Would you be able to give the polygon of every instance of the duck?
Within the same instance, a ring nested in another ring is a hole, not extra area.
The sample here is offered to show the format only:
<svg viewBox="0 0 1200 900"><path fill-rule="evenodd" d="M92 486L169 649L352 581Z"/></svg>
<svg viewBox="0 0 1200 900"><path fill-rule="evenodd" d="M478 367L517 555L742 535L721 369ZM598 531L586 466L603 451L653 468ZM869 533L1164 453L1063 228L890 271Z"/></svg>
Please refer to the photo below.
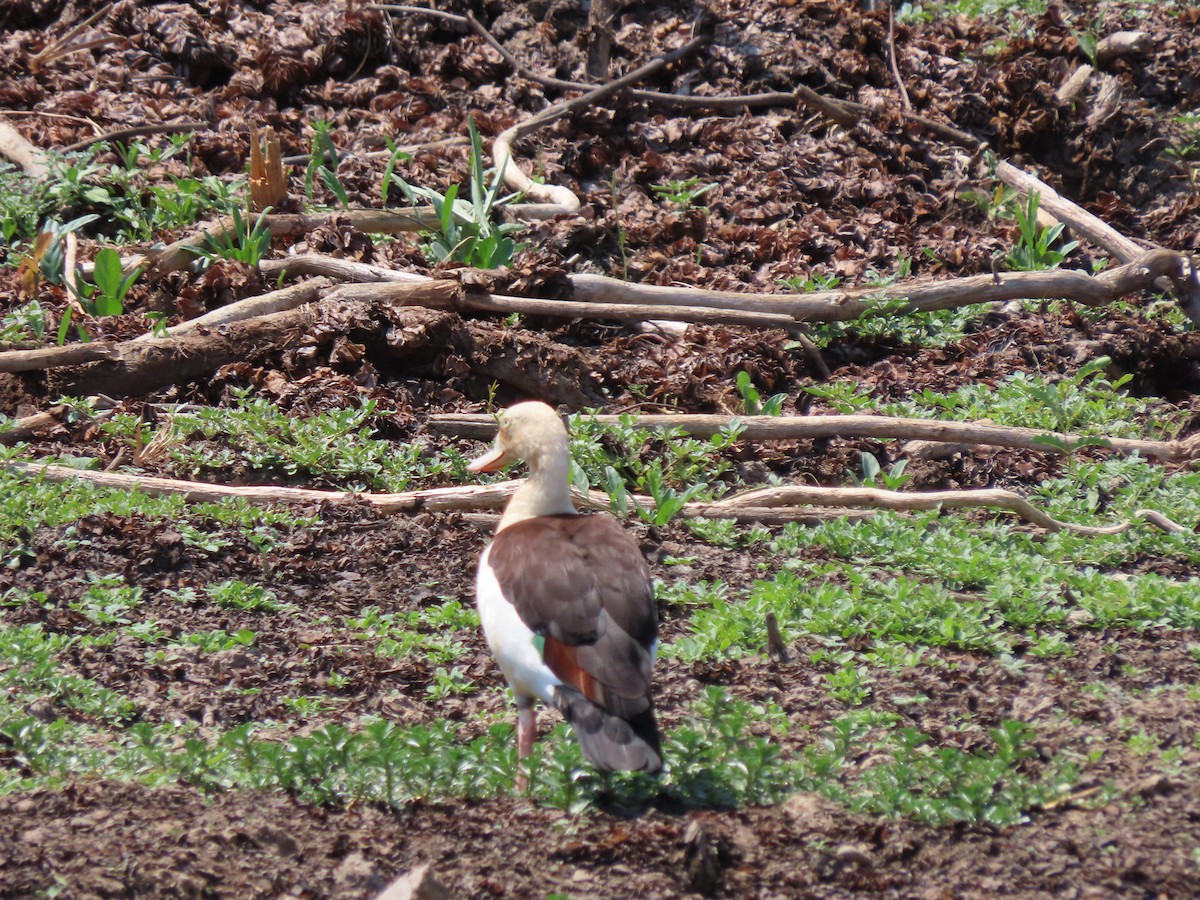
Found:
<svg viewBox="0 0 1200 900"><path fill-rule="evenodd" d="M537 736L537 700L559 711L571 725L584 757L600 772L623 771L660 772L664 762L652 694L652 673L658 646L658 620L649 568L634 538L609 514L580 514L573 505L569 483L570 455L567 428L553 408L539 400L513 404L498 415L498 431L492 450L468 464L470 473L495 472L518 460L527 463L528 475L507 504L492 539L481 555L476 578L476 601L486 642L516 698L518 759L530 756Z"/></svg>

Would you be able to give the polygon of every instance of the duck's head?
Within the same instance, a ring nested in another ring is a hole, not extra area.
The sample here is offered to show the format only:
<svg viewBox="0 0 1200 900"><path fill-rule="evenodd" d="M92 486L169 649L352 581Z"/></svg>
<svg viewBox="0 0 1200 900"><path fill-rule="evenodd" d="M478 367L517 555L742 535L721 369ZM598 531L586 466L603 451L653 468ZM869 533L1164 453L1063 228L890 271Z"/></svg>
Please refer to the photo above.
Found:
<svg viewBox="0 0 1200 900"><path fill-rule="evenodd" d="M469 472L494 472L515 461L524 460L535 471L555 463L564 464L569 458L568 434L562 420L552 407L540 401L528 401L515 404L498 415L498 433L492 449L486 454L472 461L467 468Z"/></svg>

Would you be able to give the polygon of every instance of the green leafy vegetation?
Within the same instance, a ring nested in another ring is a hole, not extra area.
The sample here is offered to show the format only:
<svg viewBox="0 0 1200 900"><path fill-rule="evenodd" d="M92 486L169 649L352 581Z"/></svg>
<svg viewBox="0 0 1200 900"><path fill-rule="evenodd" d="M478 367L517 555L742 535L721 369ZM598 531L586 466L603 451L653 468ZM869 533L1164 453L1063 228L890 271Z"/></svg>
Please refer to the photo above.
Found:
<svg viewBox="0 0 1200 900"><path fill-rule="evenodd" d="M1008 518L926 512L776 529L739 528L730 522L689 523L705 539L760 555L759 580L743 588L685 577L657 587L660 606L675 625L660 653L672 666L765 655L767 614L801 650L834 719L811 735L775 704L755 706L717 689L704 690L685 718L664 735L669 770L659 779L623 774L602 777L585 766L570 731L561 725L542 738L528 763L518 764L511 725L487 719L459 725L439 718L410 728L371 717L342 719L356 675L335 656L299 689L274 701L279 720L236 722L225 730L139 718L138 700L73 673L70 651L135 638L149 662L169 667L190 653L271 652L263 636L268 616L307 617L263 581L226 577L153 596L113 572L84 575L48 596L13 589L0 598L0 733L14 764L0 769L0 791L59 784L76 775L137 779L148 784L189 783L209 792L239 788L288 791L311 802L403 804L415 797L476 798L508 796L524 770L536 802L580 815L612 801L706 808L778 803L796 790L812 791L863 814L942 823L1018 824L1077 784L1086 755L1044 758L1033 752L1036 736L1027 722L962 723L968 743L906 727L888 679L915 667L951 670L962 653L1007 670L1075 655L1080 633L1195 631L1200 625L1200 582L1145 572L1112 578L1112 570L1139 559L1200 560L1194 537L1143 530L1103 537L1030 533ZM384 414L373 403L299 418L247 393L226 410L180 410L153 430L139 417L119 412L101 425L105 441L132 449L165 434L173 464L186 469L248 469L397 488L419 478L461 478L461 458L453 451L407 450L377 436ZM54 528L54 547L71 552L94 540L82 521L102 513L170 523L188 549L221 554L242 536L263 553L284 545L292 528L314 525L314 517L232 503L187 508L180 500L17 478L0 473L0 546L10 567L27 566L38 529ZM718 496L738 483L739 424L705 440L640 427L632 416L604 426L585 413L570 423L577 486L602 486L625 511L635 490L655 498L641 517L661 526L690 498ZM887 412L1002 421L1089 432L1139 432L1136 419L1165 420L1150 401L1129 397L1102 358L1058 382L1019 374L990 387L916 393ZM459 597L436 597L397 610L371 605L320 622L373 655L424 671L415 695L443 704L479 692L471 662L478 639L478 614ZM1035 499L1061 519L1105 520L1148 506L1182 522L1200 520L1200 473L1167 469L1133 456L1097 461L1066 458L1057 477L1044 479ZM57 605L81 617L73 635L5 623L10 609L49 611ZM910 473L865 451L851 477L864 484L902 489ZM1146 728L1131 728L1124 747L1168 771L1182 762ZM854 387L836 383L813 390L835 408L878 409L882 406ZM174 631L162 600L223 616L189 632Z"/></svg>
<svg viewBox="0 0 1200 900"><path fill-rule="evenodd" d="M877 652L881 646L922 651L937 647L1001 655L1032 643L1041 655L1070 654L1072 645L1048 638L1063 628L1195 629L1200 626L1200 582L1173 580L1150 574L1113 579L1097 568L1167 544L1172 555L1193 558L1199 553L1186 537L1146 533L1131 545L1125 536L1097 540L1058 532L1038 541L1005 523L980 529L959 518L927 513L901 519L885 513L859 523L837 520L811 528L788 526L769 544L767 556L782 565L774 576L736 594L711 585L677 589L670 597L690 611L686 636L662 649L665 655L688 661L724 656L738 657L762 653L767 644L765 618L772 612L785 632L817 635L840 642L869 636ZM1199 511L1182 483L1169 495L1141 498L1190 521ZM813 548L839 562L812 562L805 551ZM1114 505L1124 507L1131 498L1118 497ZM1186 480L1200 486L1195 475Z"/></svg>
<svg viewBox="0 0 1200 900"><path fill-rule="evenodd" d="M1034 271L1056 269L1066 257L1079 246L1079 241L1069 241L1056 249L1052 246L1058 241L1066 225L1062 223L1046 226L1039 225L1038 214L1040 196L1036 191L1029 194L1025 203L1015 205L1015 217L1019 233L1018 243L1007 253L1006 260L1011 268L1020 271Z"/></svg>
<svg viewBox="0 0 1200 900"><path fill-rule="evenodd" d="M588 412L571 416L569 424L572 455L571 476L573 485L583 493L594 485L607 491L613 511L622 516L630 511L629 493L646 493L655 500L653 509L637 509L638 515L651 524L662 525L674 518L686 502L719 497L730 486L720 479L733 468L725 452L736 444L744 428L736 422L707 440L690 437L681 429L647 429L638 426L635 416L622 415L614 425L601 424Z"/></svg>
<svg viewBox="0 0 1200 900"><path fill-rule="evenodd" d="M806 276L796 276L780 279L780 283L792 290L803 293L809 293L821 291L830 291L836 288L841 282L841 278L814 271Z"/></svg>
<svg viewBox="0 0 1200 900"><path fill-rule="evenodd" d="M313 134L304 184L305 196L311 204L315 201L315 190L318 177L334 195L345 209L349 207L349 199L345 188L337 176L340 159L332 136L333 124L322 120L312 122Z"/></svg>
<svg viewBox="0 0 1200 900"><path fill-rule="evenodd" d="M880 403L853 382L837 382L806 388L807 392L825 401L838 412L849 414L871 409L891 415L968 421L988 418L997 424L1113 437L1155 437L1169 432L1176 414L1155 415L1154 401L1129 395L1121 389L1132 379L1126 374L1111 382L1104 374L1113 362L1105 356L1089 362L1070 377L1053 380L1019 371L993 384L971 383L946 394L923 388L902 402Z"/></svg>
<svg viewBox="0 0 1200 900"><path fill-rule="evenodd" d="M230 407L177 412L164 426L162 439L175 466L188 474L208 469L218 470L238 467L290 475L306 475L334 483L349 490L401 491L416 481L465 477L465 458L453 448L431 453L418 444L399 445L374 436L372 423L385 415L374 400L366 400L359 407L338 409L306 417L288 415L271 402L240 391ZM102 425L105 433L133 448L147 442L145 423L138 417L118 414Z"/></svg>
<svg viewBox="0 0 1200 900"><path fill-rule="evenodd" d="M1034 17L1042 15L1046 9L1046 0L929 0L929 2L903 2L896 11L896 20L904 22L929 22L960 15L971 18L1002 15L1007 17L1020 16Z"/></svg>
<svg viewBox="0 0 1200 900"><path fill-rule="evenodd" d="M869 308L852 320L813 323L808 332L814 342L821 347L834 346L852 340L877 340L919 347L939 347L963 337L979 314L978 310L969 306L926 312L911 312L907 297L880 291L863 298ZM864 279L868 285L882 288L891 286L912 275L912 257L900 256L895 273L885 274L871 268ZM815 274L804 278L785 279L783 283L792 289L807 292L818 290L831 290L839 284L841 279ZM798 349L801 344L793 343L789 349Z"/></svg>
<svg viewBox="0 0 1200 900"><path fill-rule="evenodd" d="M419 656L441 669L431 693L438 692L443 696L450 693L460 693L472 689L469 680L464 677L461 667L445 668L465 655L468 649L463 639L477 632L479 627L478 613L472 608L464 607L459 600L452 598L416 611L404 612L384 612L376 606L365 607L358 615L344 619L345 630L356 639L377 641L376 654L387 658L402 659Z"/></svg>
<svg viewBox="0 0 1200 900"><path fill-rule="evenodd" d="M220 258L255 266L264 258L269 250L272 236L269 228L264 225L265 218L270 212L270 208L265 209L252 222L248 213L244 218L239 206L228 207L233 226L208 237L202 247L191 251L209 261Z"/></svg>
<svg viewBox="0 0 1200 900"><path fill-rule="evenodd" d="M242 182L229 183L212 176L160 175L166 162L185 153L190 134L167 138L164 143L153 147L137 140L125 145L97 144L85 152L49 156L50 173L44 178L33 178L12 166L0 166L0 232L10 249L9 264L14 263L13 252L45 230L47 219L68 210L112 235L118 243L149 241L170 230L191 226L211 211L228 208L243 188ZM94 161L96 156L111 149L118 159L108 165Z"/></svg>
<svg viewBox="0 0 1200 900"><path fill-rule="evenodd" d="M782 405L788 395L784 393L777 393L764 400L753 384L749 373L742 371L737 374L735 383L739 394L742 399L746 415L756 415L779 416L782 411Z"/></svg>
<svg viewBox="0 0 1200 900"><path fill-rule="evenodd" d="M81 303L88 312L95 316L116 316L124 313L124 300L130 288L140 274L141 269L135 269L126 275L123 271L120 256L113 248L104 248L97 252L94 263L93 285L83 285L83 295L79 298Z"/></svg>
<svg viewBox="0 0 1200 900"><path fill-rule="evenodd" d="M275 612L291 608L286 604L279 602L273 592L262 586L247 583L239 579L232 579L206 586L206 592L211 600L219 606L253 612Z"/></svg>
<svg viewBox="0 0 1200 900"><path fill-rule="evenodd" d="M953 748L927 749L927 738L912 729L892 729L866 745L867 729L849 719L835 721L828 734L798 758L788 758L771 738L748 733L763 723L764 712L709 687L686 722L667 734L665 751L672 766L660 781L636 774L618 774L606 780L582 770L578 746L562 724L540 740L528 761L518 765L511 725L498 723L473 740L461 740L458 727L444 721L405 729L381 719L366 719L357 730L332 723L284 742L259 738L250 722L206 740L189 727L134 722L118 733L57 718L50 723L23 715L10 696L0 697L0 732L21 766L0 772L0 793L53 784L74 773L95 773L160 785L182 780L207 791L242 788L287 790L306 800L325 804L365 801L397 805L418 797L486 798L511 794L518 771L528 771L532 795L544 804L580 814L595 805L602 788L637 803L660 796L685 806L707 808L774 803L796 789L817 790L852 807L887 815L905 815L934 824L956 821L1010 824L1021 821L1029 809L1069 787L1077 777L1067 765L1053 764L1041 777L1023 770L1033 754L1029 728L1013 722L993 731L994 751L967 754ZM85 680L56 681L50 656L52 648L36 629L0 631L0 658L22 663L22 688L60 684L60 696L108 711L105 720L120 724L131 710L106 703L107 693L89 688ZM299 697L291 705L296 713L314 714L322 708L320 698ZM870 745L877 763L856 773L851 761Z"/></svg>
<svg viewBox="0 0 1200 900"><path fill-rule="evenodd" d="M517 223L493 223L497 208L509 198L500 196L503 189L503 172L484 169L482 141L473 121L469 120L471 149L468 162L470 201L458 199L459 186L453 185L443 194L431 188L411 185L390 169L383 190L394 184L412 205L431 204L436 215L438 230L425 232L425 252L431 262L458 261L479 268L491 269L510 265L513 257L521 247L511 236L522 229Z"/></svg>
<svg viewBox="0 0 1200 900"><path fill-rule="evenodd" d="M1178 142L1167 148L1166 152L1179 159L1188 159L1200 156L1200 110L1181 114L1173 118L1173 122L1181 126L1181 137Z"/></svg>
<svg viewBox="0 0 1200 900"><path fill-rule="evenodd" d="M671 180L651 186L652 192L660 198L675 204L684 212L693 208L707 214L709 208L697 204L698 200L719 185L715 183L702 183L700 176L694 176L683 180Z"/></svg>

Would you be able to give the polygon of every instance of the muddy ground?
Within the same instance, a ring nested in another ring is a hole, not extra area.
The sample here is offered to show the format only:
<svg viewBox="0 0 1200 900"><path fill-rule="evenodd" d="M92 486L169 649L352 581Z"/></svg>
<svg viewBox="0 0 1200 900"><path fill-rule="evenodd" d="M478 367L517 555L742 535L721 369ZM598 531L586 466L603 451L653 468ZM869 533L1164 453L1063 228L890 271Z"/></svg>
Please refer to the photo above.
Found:
<svg viewBox="0 0 1200 900"><path fill-rule="evenodd" d="M456 896L679 897L701 892L762 897L1180 897L1200 895L1194 774L1166 774L1122 739L1143 730L1168 747L1194 748L1200 708L1155 686L1200 682L1194 633L1072 632L1075 654L1012 671L984 655L946 654L953 666L879 675L872 702L949 745L968 740L955 727L967 714L984 728L1016 716L1036 726L1044 756L1101 739L1110 750L1087 771L1088 783L1113 785L1111 802L1064 803L1012 828L926 826L871 819L802 793L776 808L591 814L581 823L521 799L321 809L289 797L79 779L63 788L0 797L0 897L32 897L61 881L65 896L365 897L413 866L428 862ZM713 42L644 86L691 94L738 95L806 87L878 110L879 120L839 129L795 105L723 113L682 111L628 98L566 118L518 149L583 199L582 215L533 227L509 289L538 296L564 270L761 293L813 271L857 284L871 268L890 274L904 253L916 275L943 277L990 272L993 254L1011 245L1013 227L956 198L966 188L990 185L981 159L900 126L887 54L887 15L838 0L751 3L715 0L704 7ZM487 139L561 96L517 75L482 40L439 18L299 2L116 4L93 29L106 43L35 69L29 59L101 5L19 0L0 10L0 100L21 132L40 147L62 148L111 128L186 119L209 123L189 143L192 172L233 177L245 171L249 123L274 126L288 154L307 154L313 121L328 121L344 158L337 173L354 204L378 205L383 136L414 144L465 134L469 114ZM251 614L170 600L162 591L230 578L264 582L305 614L260 636L256 654L192 652L157 661L136 640L68 650L69 670L129 694L145 722L191 720L208 729L273 719L279 736L376 711L407 725L442 717L481 728L476 713L504 713L502 686L479 635L466 636L473 692L432 704L428 662L385 660L326 625L372 604L388 610L416 610L434 597L469 597L488 522L456 514L385 518L365 507L318 510L320 525L294 531L266 556L231 529L218 549L187 548L169 525L114 515L56 528L31 535L31 563L0 575L0 586L77 595L88 572L115 572L145 590L144 614L186 632L262 626ZM970 131L1134 238L1178 250L1200 250L1200 195L1185 162L1161 152L1184 138L1173 117L1200 108L1200 11L1166 3L1052 3L1044 16L1014 20L950 18L895 26L899 65L916 111ZM116 400L153 423L158 403L228 404L242 387L306 415L372 396L398 412L375 424L391 440L442 440L424 427L429 413L475 411L528 394L541 380L498 380L486 357L506 340L535 339L538 364L581 366L592 378L545 397L572 407L590 399L609 410L736 411L732 372L748 370L764 393L787 392L786 412L829 412L801 391L821 378L789 334L695 325L680 338L618 325L479 317L492 345L453 316L444 341L416 360L391 357L378 334L356 332L271 347L195 380ZM1174 404L1185 436L1197 430L1200 340L1144 313L1151 297L1131 297L1129 305L1096 314L1056 304L981 314L961 339L927 350L890 336L835 341L823 353L835 379L855 379L886 400L1024 371L1070 375L1092 355L1109 355L1135 393ZM708 683L784 707L795 726L782 741L796 750L836 712L800 640L789 664L757 657L659 669L659 702L667 728ZM440 8L476 15L513 55L541 73L584 78L586 14L574 2L450 2ZM222 264L135 286L126 315L92 323L94 339L143 333L152 310L180 319L264 289L253 273ZM1109 63L1123 101L1100 116L1053 95L1086 57L1073 31L1098 20L1104 32L1135 27L1151 34L1153 53ZM677 525L635 529L660 579L682 577L666 557L692 557L684 576L744 587L771 571L771 562L716 548ZM748 448L742 463L750 475L838 485L863 449L886 462L896 446L876 441L803 442ZM1059 471L1054 457L998 451L912 465L913 488L1029 487ZM613 66L619 73L686 41L700 4L627 4L618 15ZM336 223L272 252L318 252L426 273L433 271L413 240L373 240ZM0 374L0 411L15 416L46 408L60 394L58 376ZM467 177L463 148L420 151L402 174L441 191ZM39 439L37 451L117 455L98 429L66 427ZM298 721L283 701L324 690L332 670L351 676L319 723ZM695 176L718 185L690 213L654 197L650 185ZM5 609L4 622L87 630L44 606ZM689 864L686 831L699 822L718 862L714 877ZM20 304L16 271L0 270L0 305ZM1138 560L1128 570L1192 576L1181 564ZM52 315L66 306L62 289L43 284L39 298ZM1086 270L1106 253L1085 244L1069 265ZM211 480L267 481L260 472L204 473ZM916 709L892 701L919 691L932 700ZM1119 689L1105 696L1081 688L1107 678ZM279 474L278 483L338 486ZM663 637L680 633L667 610Z"/></svg>

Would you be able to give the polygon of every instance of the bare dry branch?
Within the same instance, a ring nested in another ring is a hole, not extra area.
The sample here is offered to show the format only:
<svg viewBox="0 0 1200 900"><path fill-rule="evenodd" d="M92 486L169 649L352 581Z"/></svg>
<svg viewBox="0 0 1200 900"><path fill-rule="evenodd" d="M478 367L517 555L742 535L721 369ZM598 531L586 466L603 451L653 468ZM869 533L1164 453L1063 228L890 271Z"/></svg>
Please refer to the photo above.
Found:
<svg viewBox="0 0 1200 900"><path fill-rule="evenodd" d="M6 122L0 121L0 155L8 159L21 168L29 175L36 178L46 178L49 171L48 156L45 151L25 139L18 130Z"/></svg>
<svg viewBox="0 0 1200 900"><path fill-rule="evenodd" d="M701 291L690 288L631 284L603 276L583 274L570 276L575 298L586 301L679 304L745 309L790 315L798 321L849 321L877 308L882 299L903 298L908 302L906 312L940 310L973 304L1020 299L1048 298L1069 300L1091 306L1105 305L1136 291L1152 288L1159 277L1182 278L1183 255L1166 250L1142 251L1126 265L1093 276L1070 270L1006 273L998 281L990 274L943 281L923 280L896 283L885 288L867 288L796 295L756 295L717 291Z"/></svg>
<svg viewBox="0 0 1200 900"><path fill-rule="evenodd" d="M1098 41L1095 48L1095 55L1097 64L1102 67L1106 66L1117 58L1128 56L1141 56L1147 54L1152 47L1153 43L1151 36L1147 33L1142 31L1119 31L1108 35Z"/></svg>
<svg viewBox="0 0 1200 900"><path fill-rule="evenodd" d="M1099 445L1096 438L1074 434L969 422L954 422L869 415L832 415L785 417L664 414L638 416L635 423L644 428L680 428L692 436L707 438L736 425L743 427L742 438L749 441L851 438L918 440L969 445L995 446L1054 453L1072 450L1081 446L1127 454L1135 453L1165 461L1193 459L1200 455L1200 436L1168 441L1107 437ZM490 441L495 432L495 420L488 416L467 414L439 414L429 417L428 424L435 432ZM620 416L598 415L593 418L601 424L618 424Z"/></svg>
<svg viewBox="0 0 1200 900"><path fill-rule="evenodd" d="M251 319L296 308L319 299L322 290L330 286L329 280L317 278L262 295L247 298L211 311L194 319L183 322L166 330L165 337L176 338L203 328L212 328L224 324ZM160 339L160 335L148 333L133 340L143 342ZM4 358L0 354L0 365Z"/></svg>
<svg viewBox="0 0 1200 900"><path fill-rule="evenodd" d="M1009 511L1043 529L1098 536L1122 533L1134 526L1135 522L1124 522L1109 526L1089 526L1058 521L1013 492L1004 490L981 490L904 493L871 488L833 488L798 486L779 486L752 491L714 503L688 503L681 512L684 517L726 519L784 522L812 515L807 505L911 511L945 508L995 508ZM77 469L52 465L13 461L2 464L7 470L29 477L58 482L81 480L124 490L138 490L154 495L181 495L191 502L211 502L238 497L251 502L332 503L365 502L386 512L473 510L500 508L521 482L439 488L390 494L354 494L346 492L269 486L222 486L164 478ZM1137 519L1173 532L1186 530L1157 512L1137 511ZM643 495L629 498L639 507L653 510L654 500ZM608 498L600 492L591 492L590 504L604 506Z"/></svg>
<svg viewBox="0 0 1200 900"><path fill-rule="evenodd" d="M1052 517L1015 492L1002 489L987 489L909 493L864 487L774 486L751 491L707 505L704 512L707 517L718 517L721 508L736 509L750 505L764 507L789 507L813 503L836 507L874 508L907 511L939 509L991 508L1007 510L1033 524L1050 531L1064 531L1095 536L1119 534L1128 530L1136 523L1128 521L1109 526L1090 526L1060 521ZM1135 512L1136 519L1173 532L1182 532L1187 530L1158 513L1141 510Z"/></svg>
<svg viewBox="0 0 1200 900"><path fill-rule="evenodd" d="M581 205L579 198L570 190L562 186L535 183L516 162L511 148L514 142L574 111L595 105L654 74L675 60L685 57L710 41L708 37L702 36L691 40L678 49L665 54L617 79L595 88L576 98L560 102L507 129L494 139L492 153L495 166L510 189L521 192L534 201L509 211L527 218L550 218L557 215L576 213Z"/></svg>
<svg viewBox="0 0 1200 900"><path fill-rule="evenodd" d="M899 297L907 300L908 311L930 311L972 304L1019 299L1063 299L1094 306L1113 302L1133 292L1151 288L1159 277L1182 278L1183 256L1159 249L1142 254L1135 262L1091 276L1070 270L1004 274L998 283L992 274L943 281L919 280L898 283L885 288L817 292L803 295L751 294L670 286L639 285L604 276L585 274L568 275L576 308L572 317L591 317L590 304L628 305L625 311L610 311L599 317L629 320L675 318L671 308L703 308L749 314L743 323L772 327L792 326L798 321L849 321L875 309L882 300ZM354 262L315 256L304 256L263 263L263 273L274 279L283 269L295 274L320 275L363 283L418 280L424 276L402 273ZM498 312L534 312L533 308L502 304L491 307ZM546 315L564 315L571 312L564 307L547 307ZM678 321L705 321L697 315ZM473 308L488 309L482 301ZM527 300L530 304L554 302Z"/></svg>
<svg viewBox="0 0 1200 900"><path fill-rule="evenodd" d="M1134 241L1122 235L1102 220L1062 197L1047 184L1034 176L1006 162L1002 162L997 165L996 175L1000 180L1026 194L1038 192L1041 207L1097 246L1113 254L1120 262L1128 264L1143 257L1148 251Z"/></svg>

